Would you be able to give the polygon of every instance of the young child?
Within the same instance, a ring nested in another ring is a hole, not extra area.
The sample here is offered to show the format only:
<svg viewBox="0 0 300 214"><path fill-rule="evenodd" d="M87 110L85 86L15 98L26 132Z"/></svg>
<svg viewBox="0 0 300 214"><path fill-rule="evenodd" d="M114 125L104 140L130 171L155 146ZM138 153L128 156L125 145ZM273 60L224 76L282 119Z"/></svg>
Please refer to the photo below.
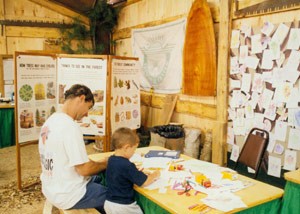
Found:
<svg viewBox="0 0 300 214"><path fill-rule="evenodd" d="M135 193L133 188L134 184L140 186L146 186L152 183L160 176L160 172L156 171L151 174L147 175L137 169L134 163L130 162L129 160L133 155L139 143L139 138L131 129L127 128L119 128L113 133L112 138L112 144L115 151L114 155L109 158L106 173L106 179L108 188L107 197L105 203L104 208L107 214L122 214L126 213L135 214L139 214L143 213L141 209L135 200L134 195Z"/></svg>

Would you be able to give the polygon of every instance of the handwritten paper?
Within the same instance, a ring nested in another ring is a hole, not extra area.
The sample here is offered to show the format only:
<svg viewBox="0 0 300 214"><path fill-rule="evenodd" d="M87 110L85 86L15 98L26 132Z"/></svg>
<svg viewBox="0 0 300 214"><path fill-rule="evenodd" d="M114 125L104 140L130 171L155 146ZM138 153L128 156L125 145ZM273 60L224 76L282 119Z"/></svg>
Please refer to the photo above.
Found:
<svg viewBox="0 0 300 214"><path fill-rule="evenodd" d="M284 160L284 164L283 168L287 170L295 170L296 168L296 160L297 155L296 151L286 150L285 153Z"/></svg>
<svg viewBox="0 0 300 214"><path fill-rule="evenodd" d="M280 177L281 171L281 159L273 156L269 156L268 163L268 175L274 176L276 177Z"/></svg>
<svg viewBox="0 0 300 214"><path fill-rule="evenodd" d="M229 127L228 126L227 135L227 143L233 145L234 145L234 133L233 128Z"/></svg>
<svg viewBox="0 0 300 214"><path fill-rule="evenodd" d="M239 72L239 68L238 57L234 56L236 57L231 57L230 60L230 74L238 74Z"/></svg>
<svg viewBox="0 0 300 214"><path fill-rule="evenodd" d="M262 48L261 38L261 34L257 34L252 36L251 37L251 54L253 54L262 53L263 47Z"/></svg>
<svg viewBox="0 0 300 214"><path fill-rule="evenodd" d="M240 44L240 31L238 30L232 30L231 41L231 46L229 46L233 49L234 48L238 48Z"/></svg>
<svg viewBox="0 0 300 214"><path fill-rule="evenodd" d="M262 103L263 108L266 108L264 109L268 108L272 99L274 92L265 88L262 94L263 105Z"/></svg>
<svg viewBox="0 0 300 214"><path fill-rule="evenodd" d="M276 31L275 32L272 37L272 41L276 41L279 45L281 45L286 37L289 31L289 27L286 25L282 23L278 26L278 27Z"/></svg>
<svg viewBox="0 0 300 214"><path fill-rule="evenodd" d="M261 27L261 32L267 36L270 36L273 31L274 31L275 27L273 23L266 21L268 22L264 22L264 24L262 28Z"/></svg>
<svg viewBox="0 0 300 214"><path fill-rule="evenodd" d="M281 121L276 121L275 126L275 136L276 140L283 141L285 141L286 137L287 129L287 122Z"/></svg>
<svg viewBox="0 0 300 214"><path fill-rule="evenodd" d="M271 50L267 49L263 51L262 61L261 68L263 69L267 69L269 70L273 68L273 64L274 64L273 60L273 56Z"/></svg>
<svg viewBox="0 0 300 214"><path fill-rule="evenodd" d="M288 148L298 150L300 150L300 130L298 129L291 128L289 131L289 135Z"/></svg>
<svg viewBox="0 0 300 214"><path fill-rule="evenodd" d="M257 68L259 62L259 58L258 58L254 56L247 56L245 59L245 65L250 68L255 69Z"/></svg>
<svg viewBox="0 0 300 214"><path fill-rule="evenodd" d="M240 46L239 59L239 63L241 64L245 63L245 60L248 55L248 46L246 45L242 45Z"/></svg>
<svg viewBox="0 0 300 214"><path fill-rule="evenodd" d="M300 45L300 29L298 28L291 28L290 31L289 37L286 49L291 49L298 50Z"/></svg>
<svg viewBox="0 0 300 214"><path fill-rule="evenodd" d="M244 73L242 77L242 83L241 90L245 92L249 92L250 91L251 81L251 74L249 73Z"/></svg>
<svg viewBox="0 0 300 214"><path fill-rule="evenodd" d="M255 73L253 78L252 85L252 91L257 91L255 92L261 93L263 89L264 85L263 79L262 78L262 74L256 73Z"/></svg>
<svg viewBox="0 0 300 214"><path fill-rule="evenodd" d="M230 159L231 160L235 162L236 162L239 156L239 146L237 145L233 145L232 148Z"/></svg>

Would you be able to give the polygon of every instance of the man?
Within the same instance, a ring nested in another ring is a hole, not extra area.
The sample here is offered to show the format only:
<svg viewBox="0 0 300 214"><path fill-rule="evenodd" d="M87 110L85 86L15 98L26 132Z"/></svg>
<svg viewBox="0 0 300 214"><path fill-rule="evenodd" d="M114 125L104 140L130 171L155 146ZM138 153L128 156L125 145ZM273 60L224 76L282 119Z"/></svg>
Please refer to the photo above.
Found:
<svg viewBox="0 0 300 214"><path fill-rule="evenodd" d="M41 179L42 183L42 192L50 203L61 209L72 209L95 208L102 213L107 190L105 187L98 183L97 176L89 177L105 169L107 164L107 159L100 162L96 162L88 159L83 138L83 135L79 126L75 120L80 120L88 114L89 109L93 107L94 103L94 98L90 89L83 85L75 84L63 94L65 99L61 112L57 112L51 115L43 125L39 139L39 150L42 167Z"/></svg>

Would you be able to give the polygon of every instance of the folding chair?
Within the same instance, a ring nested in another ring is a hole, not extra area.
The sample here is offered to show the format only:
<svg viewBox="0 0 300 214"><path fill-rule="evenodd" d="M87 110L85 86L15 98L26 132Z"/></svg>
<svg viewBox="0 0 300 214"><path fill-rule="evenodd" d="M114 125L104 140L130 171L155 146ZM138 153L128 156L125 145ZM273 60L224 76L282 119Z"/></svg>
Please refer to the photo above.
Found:
<svg viewBox="0 0 300 214"><path fill-rule="evenodd" d="M267 131L257 128L253 128L249 133L242 149L236 163L234 167L235 171L239 163L241 163L255 170L254 178L256 178L258 174L261 165L263 161L268 144L269 140L269 134Z"/></svg>

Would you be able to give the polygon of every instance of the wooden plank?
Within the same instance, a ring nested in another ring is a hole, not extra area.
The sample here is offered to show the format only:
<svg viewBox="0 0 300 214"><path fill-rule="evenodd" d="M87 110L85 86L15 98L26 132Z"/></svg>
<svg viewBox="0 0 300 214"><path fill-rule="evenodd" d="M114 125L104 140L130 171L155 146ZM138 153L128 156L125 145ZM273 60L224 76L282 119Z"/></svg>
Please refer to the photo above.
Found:
<svg viewBox="0 0 300 214"><path fill-rule="evenodd" d="M122 39L131 38L131 30L134 29L150 27L160 25L177 20L186 16L188 14L181 14L183 15L172 16L174 17L169 17L164 19L158 20L153 21L141 24L126 28L120 29L121 30L116 30L113 34L113 40L118 40Z"/></svg>
<svg viewBox="0 0 300 214"><path fill-rule="evenodd" d="M10 26L6 26L6 36L9 37L21 37L40 38L60 38L61 36L60 32L58 29L54 28L44 28L28 27Z"/></svg>
<svg viewBox="0 0 300 214"><path fill-rule="evenodd" d="M210 8L205 0L195 0L188 16L187 23L185 41L183 55L183 94L195 96L216 96L216 46L214 30L212 17L210 12Z"/></svg>
<svg viewBox="0 0 300 214"><path fill-rule="evenodd" d="M89 25L89 18L71 10L58 4L56 4L48 0L42 0L44 1L38 0L28 0L34 3L49 9L54 11L55 12L66 16L72 18L77 18L83 23L87 25Z"/></svg>
<svg viewBox="0 0 300 214"><path fill-rule="evenodd" d="M0 54L7 54L7 46L6 37L4 36L0 36Z"/></svg>
<svg viewBox="0 0 300 214"><path fill-rule="evenodd" d="M159 118L155 118L158 120L158 124L161 125L166 125L170 123L170 120L174 110L178 97L178 95L177 94L174 94L170 95L166 95L164 102L164 104L161 112L161 116Z"/></svg>
<svg viewBox="0 0 300 214"><path fill-rule="evenodd" d="M214 105L212 105L200 103L195 102L178 100L176 104L175 110L177 113L188 114L203 118L217 119L216 110L216 106Z"/></svg>
<svg viewBox="0 0 300 214"><path fill-rule="evenodd" d="M228 83L229 75L228 77L229 63L229 54L230 46L229 48L230 40L229 36L231 31L231 0L221 0L221 4L220 6L222 9L220 13L219 35L223 36L219 36L218 49L218 59L217 82L217 116L218 126L217 133L213 133L212 158L212 162L222 165L226 165L227 145L227 129L227 125L228 91Z"/></svg>
<svg viewBox="0 0 300 214"><path fill-rule="evenodd" d="M299 9L300 7L300 1L298 0L279 0L275 1L273 0L269 0L261 1L263 0L252 2L251 0L251 4L247 0L245 4L245 2L236 0L235 3L235 7L236 11L235 12L235 16L240 18L241 17L245 18L246 17L256 16L269 14L281 12L291 10Z"/></svg>

